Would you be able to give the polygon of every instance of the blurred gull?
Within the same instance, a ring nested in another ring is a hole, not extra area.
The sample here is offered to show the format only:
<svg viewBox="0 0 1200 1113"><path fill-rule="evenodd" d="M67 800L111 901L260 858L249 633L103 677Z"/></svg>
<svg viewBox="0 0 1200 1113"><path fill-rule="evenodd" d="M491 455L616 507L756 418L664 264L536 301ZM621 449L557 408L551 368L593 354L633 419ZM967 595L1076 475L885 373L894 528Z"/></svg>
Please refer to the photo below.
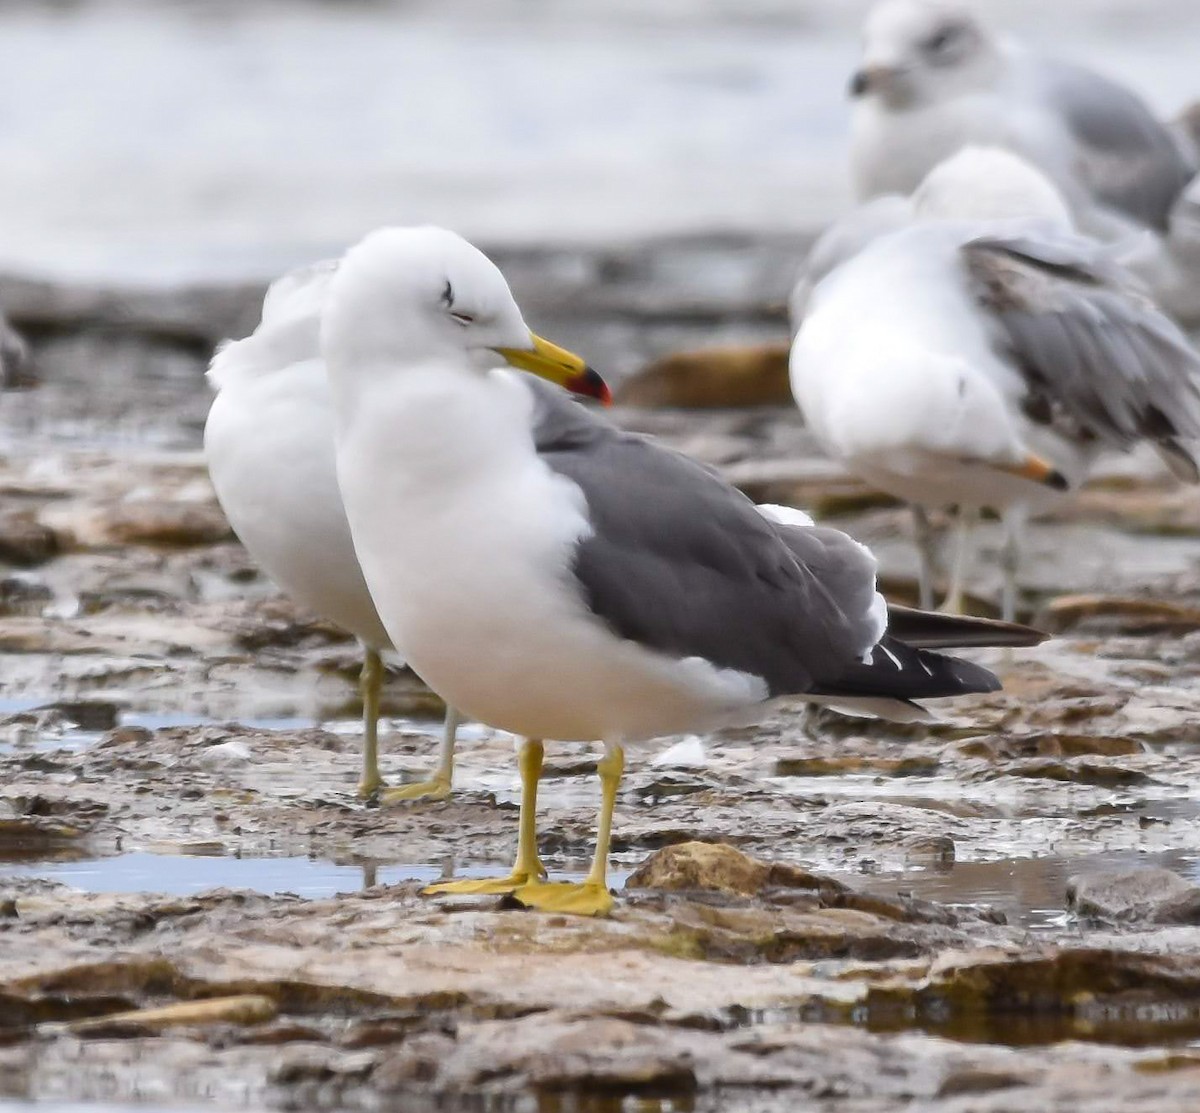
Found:
<svg viewBox="0 0 1200 1113"><path fill-rule="evenodd" d="M318 338L320 317L336 262L323 262L288 273L270 287L264 301L261 323L250 337L221 346L206 376L217 391L205 428L205 452L214 488L232 527L255 560L295 601L356 635L363 648L362 689L364 741L360 796L371 797L384 786L378 767L379 694L384 671L380 654L393 646L378 616L358 564L337 485L330 392ZM453 754L458 716L448 707L436 771L429 780L383 790L382 802L427 796L444 797L451 792Z"/></svg>
<svg viewBox="0 0 1200 1113"><path fill-rule="evenodd" d="M1006 511L1004 614L1014 614L1020 525L1024 509L1080 482L1098 450L1151 441L1178 477L1198 481L1195 438L1200 437L1200 359L1176 326L1143 295L1139 282L1111 258L1112 249L1073 232L1065 204L1049 180L1018 157L997 149L968 148L934 170L913 195L911 222L870 242L816 284L797 329L790 360L792 390L807 422L829 451L866 480L920 508L958 506L960 514L959 546L947 606L960 609L967 570L970 522L980 507ZM923 602L932 592L932 557L917 515Z"/></svg>
<svg viewBox="0 0 1200 1113"><path fill-rule="evenodd" d="M873 8L866 22L862 62L850 85L856 104L853 117L852 172L860 198L911 193L933 167L969 143L1001 146L1026 158L1058 186L1083 231L1111 241L1145 231L1148 235L1129 258L1169 309L1190 317L1200 313L1200 292L1172 272L1180 266L1194 266L1200 252L1185 214L1178 240L1173 212L1196 171L1195 147L1183 141L1183 132L1159 121L1134 92L1084 67L1036 54L1017 41L998 36L955 0L886 0Z"/></svg>

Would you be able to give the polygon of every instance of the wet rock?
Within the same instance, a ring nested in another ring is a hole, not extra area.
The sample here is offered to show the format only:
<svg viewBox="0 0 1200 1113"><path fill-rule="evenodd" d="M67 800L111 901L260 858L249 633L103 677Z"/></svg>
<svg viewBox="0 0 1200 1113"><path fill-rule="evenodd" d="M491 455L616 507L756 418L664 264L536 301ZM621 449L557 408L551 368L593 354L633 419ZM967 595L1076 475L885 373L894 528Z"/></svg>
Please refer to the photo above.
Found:
<svg viewBox="0 0 1200 1113"><path fill-rule="evenodd" d="M894 757L859 755L800 757L784 757L776 761L774 776L840 776L848 774L872 774L890 777L927 776L937 772L941 761L935 756Z"/></svg>
<svg viewBox="0 0 1200 1113"><path fill-rule="evenodd" d="M22 857L35 858L44 854L53 856L56 851L74 849L85 832L71 825L35 814L16 817L0 817L0 857L10 859Z"/></svg>
<svg viewBox="0 0 1200 1113"><path fill-rule="evenodd" d="M615 400L621 405L696 408L714 408L792 404L787 365L789 346L781 343L748 347L730 347L675 353L657 360L623 381L616 391Z"/></svg>
<svg viewBox="0 0 1200 1113"><path fill-rule="evenodd" d="M757 894L767 885L772 868L726 845L697 842L687 842L660 850L633 872L625 883L631 889L648 888L672 891L712 890L747 895Z"/></svg>
<svg viewBox="0 0 1200 1113"><path fill-rule="evenodd" d="M121 706L115 702L97 699L80 699L59 701L42 706L38 711L53 711L59 713L78 729L86 731L107 731L116 727L121 711Z"/></svg>
<svg viewBox="0 0 1200 1113"><path fill-rule="evenodd" d="M1002 771L1007 774L1020 777L1110 787L1146 784L1151 778L1144 772L1127 766L1101 760L1032 760L1015 762Z"/></svg>
<svg viewBox="0 0 1200 1113"><path fill-rule="evenodd" d="M69 1027L74 1034L94 1038L110 1038L157 1034L171 1028L207 1026L218 1024L253 1025L274 1019L277 1009L274 1000L258 995L241 995L178 1003L161 1007L133 1010L72 1022Z"/></svg>
<svg viewBox="0 0 1200 1113"><path fill-rule="evenodd" d="M1067 895L1068 906L1081 917L1116 923L1200 924L1200 888L1169 870L1154 868L1144 868L1135 870L1089 874L1073 878L1068 882Z"/></svg>
<svg viewBox="0 0 1200 1113"><path fill-rule="evenodd" d="M53 600L53 591L45 584L24 576L8 576L0 579L0 615L22 615L31 616L40 615L44 609Z"/></svg>
<svg viewBox="0 0 1200 1113"><path fill-rule="evenodd" d="M1200 629L1200 608L1160 599L1095 595L1063 596L1050 601L1037 617L1036 624L1041 628L1054 633L1075 632L1148 634L1168 631L1178 633Z"/></svg>
<svg viewBox="0 0 1200 1113"><path fill-rule="evenodd" d="M115 507L98 526L106 542L113 544L135 544L172 547L207 546L231 539L234 533L216 503L196 504L146 500L142 502L131 502Z"/></svg>
<svg viewBox="0 0 1200 1113"><path fill-rule="evenodd" d="M0 511L0 561L19 567L31 567L43 564L59 552L59 540L55 532L40 522L36 509L10 509Z"/></svg>
<svg viewBox="0 0 1200 1113"><path fill-rule="evenodd" d="M991 1070L967 1067L953 1071L946 1076L938 1090L937 1097L943 1099L970 1094L989 1093L993 1091L1033 1085L1032 1079L1015 1071Z"/></svg>
<svg viewBox="0 0 1200 1113"><path fill-rule="evenodd" d="M1069 758L1093 755L1108 757L1125 756L1144 752L1145 746L1140 740L1126 736L1093 735L1060 731L1020 735L1009 734L973 739L961 744L958 751L966 756L985 758L991 760L1009 760L1036 757L1060 757Z"/></svg>
<svg viewBox="0 0 1200 1113"><path fill-rule="evenodd" d="M197 757L195 763L198 767L212 771L229 769L244 765L253 759L253 753L243 740L234 738L205 748Z"/></svg>
<svg viewBox="0 0 1200 1113"><path fill-rule="evenodd" d="M902 844L907 861L914 863L922 863L930 867L944 867L953 864L956 859L956 848L953 838L942 836L915 836L904 840Z"/></svg>
<svg viewBox="0 0 1200 1113"><path fill-rule="evenodd" d="M376 1065L376 1057L369 1053L347 1053L336 1049L316 1048L307 1048L300 1050L290 1050L284 1053L277 1065L271 1071L270 1080L278 1086L293 1087L299 1084L326 1083L335 1080L342 1082L364 1078L372 1072ZM328 1103L328 1096L326 1100L317 1103L323 1105Z"/></svg>

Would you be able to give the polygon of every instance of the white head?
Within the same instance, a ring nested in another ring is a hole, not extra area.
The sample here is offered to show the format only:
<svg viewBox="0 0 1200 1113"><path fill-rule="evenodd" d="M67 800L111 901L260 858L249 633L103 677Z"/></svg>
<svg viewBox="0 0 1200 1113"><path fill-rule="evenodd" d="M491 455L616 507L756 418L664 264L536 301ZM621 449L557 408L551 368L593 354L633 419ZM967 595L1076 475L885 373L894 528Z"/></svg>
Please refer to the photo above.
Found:
<svg viewBox="0 0 1200 1113"><path fill-rule="evenodd" d="M332 279L322 323L321 344L329 364L371 371L386 365L442 364L486 374L503 361L583 394L607 400L608 392L603 380L578 357L534 335L526 324L502 274L486 256L455 233L437 227L385 228L372 232L346 254Z"/></svg>
<svg viewBox="0 0 1200 1113"><path fill-rule="evenodd" d="M872 9L865 24L862 62L850 83L851 96L877 99L891 109L904 109L931 103L988 87L995 81L1002 68L1001 48L985 26L955 0L885 0Z"/></svg>
<svg viewBox="0 0 1200 1113"><path fill-rule="evenodd" d="M1041 219L1070 227L1072 222L1067 203L1055 185L1040 171L1015 153L995 147L967 147L934 167L911 196L916 220L982 220Z"/></svg>

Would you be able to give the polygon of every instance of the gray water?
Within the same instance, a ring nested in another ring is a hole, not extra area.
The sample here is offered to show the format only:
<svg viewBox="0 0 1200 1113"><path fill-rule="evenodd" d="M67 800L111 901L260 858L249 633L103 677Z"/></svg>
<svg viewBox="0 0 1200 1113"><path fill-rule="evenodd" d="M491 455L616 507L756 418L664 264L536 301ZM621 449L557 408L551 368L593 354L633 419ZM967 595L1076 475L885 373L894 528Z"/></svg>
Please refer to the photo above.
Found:
<svg viewBox="0 0 1200 1113"><path fill-rule="evenodd" d="M335 252L370 226L388 222L438 221L491 243L591 240L684 230L811 228L849 203L844 167L848 110L844 93L865 0L446 0L343 3L249 0L243 3L96 0L70 5L11 3L0 7L0 100L8 107L0 127L0 267L156 282L194 277L265 276L299 260ZM1171 114L1200 93L1195 67L1200 7L1191 0L991 0L982 4L995 21L1052 50L1084 60L1135 84L1159 111Z"/></svg>

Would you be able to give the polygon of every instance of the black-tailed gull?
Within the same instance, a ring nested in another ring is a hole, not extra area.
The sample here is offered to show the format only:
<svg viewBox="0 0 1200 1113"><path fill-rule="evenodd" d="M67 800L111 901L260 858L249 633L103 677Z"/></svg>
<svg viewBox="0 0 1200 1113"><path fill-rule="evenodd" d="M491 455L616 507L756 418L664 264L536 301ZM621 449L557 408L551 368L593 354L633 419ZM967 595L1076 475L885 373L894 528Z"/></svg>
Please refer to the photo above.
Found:
<svg viewBox="0 0 1200 1113"><path fill-rule="evenodd" d="M524 790L517 861L510 877L443 883L432 891L513 892L526 905L585 914L604 913L612 904L605 877L613 809L627 745L755 717L769 699L788 695L906 719L924 714L913 701L996 689L997 678L979 665L912 647L887 632L888 611L875 586L875 561L846 536L758 508L709 470L640 436L625 433L537 379L494 368L496 352L511 360L535 344L499 270L476 249L445 230L392 228L374 232L348 253L332 284L321 337L337 412L338 477L356 549L383 623L421 676L467 714L530 740L519 752ZM549 885L539 878L533 815L543 740L597 740L606 747L599 768L602 794L595 858L585 883ZM929 644L938 644L938 628L971 642L1028 644L1041 636L1020 627L963 625L937 616L901 617Z"/></svg>

